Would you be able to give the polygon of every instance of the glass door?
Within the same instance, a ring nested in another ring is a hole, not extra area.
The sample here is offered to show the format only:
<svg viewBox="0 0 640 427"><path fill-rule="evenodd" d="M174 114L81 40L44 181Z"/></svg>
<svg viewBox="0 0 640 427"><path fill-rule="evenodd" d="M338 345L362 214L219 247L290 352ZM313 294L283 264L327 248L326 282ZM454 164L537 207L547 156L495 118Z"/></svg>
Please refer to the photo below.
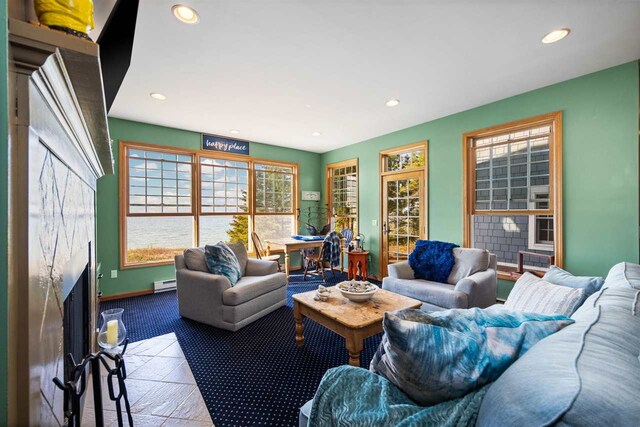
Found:
<svg viewBox="0 0 640 427"><path fill-rule="evenodd" d="M415 247L415 242L425 235L425 225L423 221L424 205L424 173L420 171L387 175L383 177L383 192L382 196L383 206L382 218L383 222L382 263L383 277L387 277L387 268L388 264L407 260L409 255Z"/></svg>

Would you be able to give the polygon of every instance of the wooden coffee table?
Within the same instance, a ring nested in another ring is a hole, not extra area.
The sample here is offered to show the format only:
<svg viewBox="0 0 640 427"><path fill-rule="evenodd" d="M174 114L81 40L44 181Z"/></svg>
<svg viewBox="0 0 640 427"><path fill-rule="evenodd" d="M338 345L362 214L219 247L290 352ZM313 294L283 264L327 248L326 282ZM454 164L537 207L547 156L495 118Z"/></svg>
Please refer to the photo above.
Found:
<svg viewBox="0 0 640 427"><path fill-rule="evenodd" d="M303 319L307 317L345 338L346 348L349 354L349 365L360 366L360 354L363 348L363 342L366 338L382 332L383 328L382 321L385 312L408 308L418 308L422 305L420 301L381 289L377 291L371 299L365 302L359 303L352 302L343 296L336 287L330 287L331 295L326 302L313 300L317 291L311 291L293 295L294 303L294 314L296 330L296 343L299 348L304 344L304 328Z"/></svg>

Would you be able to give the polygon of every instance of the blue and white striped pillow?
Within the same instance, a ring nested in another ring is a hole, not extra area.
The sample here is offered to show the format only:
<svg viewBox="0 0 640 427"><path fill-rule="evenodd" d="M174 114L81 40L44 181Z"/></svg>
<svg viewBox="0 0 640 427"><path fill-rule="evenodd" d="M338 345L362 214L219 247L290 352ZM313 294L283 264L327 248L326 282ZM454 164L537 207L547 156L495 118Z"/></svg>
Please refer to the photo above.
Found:
<svg viewBox="0 0 640 427"><path fill-rule="evenodd" d="M517 281L505 302L504 307L512 311L536 313L552 315L559 314L567 316L571 316L576 309L580 306L584 299L585 292L585 288L573 288L550 283L530 273L526 272Z"/></svg>

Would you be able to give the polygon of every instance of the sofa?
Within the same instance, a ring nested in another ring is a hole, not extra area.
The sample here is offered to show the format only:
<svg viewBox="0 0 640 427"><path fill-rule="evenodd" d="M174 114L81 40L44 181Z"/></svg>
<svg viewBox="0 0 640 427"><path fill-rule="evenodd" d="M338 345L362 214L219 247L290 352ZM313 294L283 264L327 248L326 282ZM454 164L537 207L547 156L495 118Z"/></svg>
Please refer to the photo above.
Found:
<svg viewBox="0 0 640 427"><path fill-rule="evenodd" d="M485 308L496 303L497 293L497 275L496 271L497 261L496 256L483 249L467 248L453 248L455 263L446 283L442 283L419 279L415 279L413 270L407 261L388 265L388 276L383 279L381 288L419 300L423 302L422 309L428 311L458 308L467 308L476 307Z"/></svg>
<svg viewBox="0 0 640 427"><path fill-rule="evenodd" d="M229 243L228 245L237 257L240 265L242 278L233 286L225 276L211 274L206 266L204 248L193 248L185 250L184 254L175 256L176 279L179 313L183 317L231 331L236 331L243 327L285 305L287 293L287 279L285 274L278 271L278 264L272 261L254 259L248 257L246 249L242 243Z"/></svg>
<svg viewBox="0 0 640 427"><path fill-rule="evenodd" d="M601 290L590 296L572 316L574 323L540 341L505 371L489 388L481 404L476 423L478 427L555 425L560 426L636 426L640 424L640 406L637 395L640 385L640 265L622 262L611 269ZM313 401L309 401L300 410L300 426L306 426Z"/></svg>

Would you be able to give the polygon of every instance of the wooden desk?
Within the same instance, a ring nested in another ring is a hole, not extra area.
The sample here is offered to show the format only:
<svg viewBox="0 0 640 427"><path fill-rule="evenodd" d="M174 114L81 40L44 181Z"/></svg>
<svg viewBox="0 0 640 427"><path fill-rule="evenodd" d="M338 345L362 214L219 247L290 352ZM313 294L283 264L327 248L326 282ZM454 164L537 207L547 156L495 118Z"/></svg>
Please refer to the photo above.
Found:
<svg viewBox="0 0 640 427"><path fill-rule="evenodd" d="M266 244L266 253L269 257L271 249L283 249L285 256L285 272L288 279L290 272L290 253L304 249L321 248L324 240L306 241L289 238L281 238L279 239L275 239L265 240ZM343 256L341 250L341 255L340 264L343 265ZM344 239L341 239L341 246L344 246Z"/></svg>
<svg viewBox="0 0 640 427"><path fill-rule="evenodd" d="M360 366L360 353L363 348L364 339L382 332L383 328L382 322L385 312L408 308L420 308L423 302L381 289L376 292L370 300L359 303L353 302L342 296L339 290L334 287L329 287L330 295L327 301L314 301L316 290L293 295L295 327L296 333L295 340L298 348L304 345L304 317L311 319L344 338L349 357L349 364L353 366Z"/></svg>

